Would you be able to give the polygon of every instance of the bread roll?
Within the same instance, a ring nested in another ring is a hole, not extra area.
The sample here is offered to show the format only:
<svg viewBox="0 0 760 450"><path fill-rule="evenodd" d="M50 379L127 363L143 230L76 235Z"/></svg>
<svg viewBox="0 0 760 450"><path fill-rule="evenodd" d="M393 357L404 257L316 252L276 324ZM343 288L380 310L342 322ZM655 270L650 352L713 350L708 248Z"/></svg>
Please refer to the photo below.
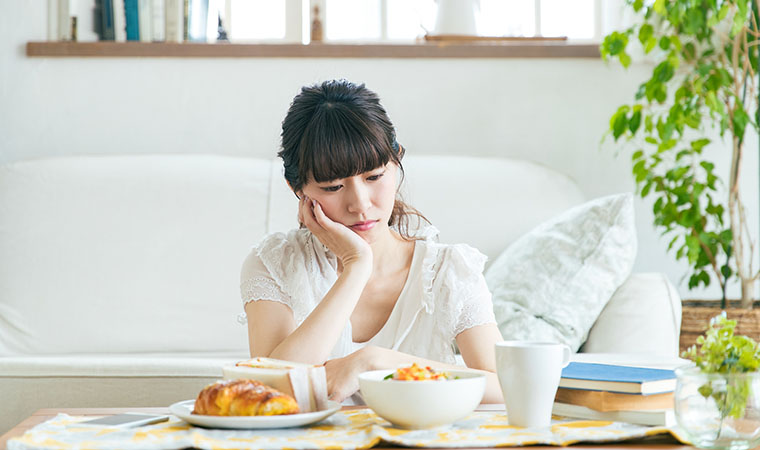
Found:
<svg viewBox="0 0 760 450"><path fill-rule="evenodd" d="M299 407L293 397L276 390L258 381L245 379L238 379L234 380L220 380L205 387L199 394L196 400L193 413L201 415L228 416L260 416L294 414L299 413Z"/></svg>

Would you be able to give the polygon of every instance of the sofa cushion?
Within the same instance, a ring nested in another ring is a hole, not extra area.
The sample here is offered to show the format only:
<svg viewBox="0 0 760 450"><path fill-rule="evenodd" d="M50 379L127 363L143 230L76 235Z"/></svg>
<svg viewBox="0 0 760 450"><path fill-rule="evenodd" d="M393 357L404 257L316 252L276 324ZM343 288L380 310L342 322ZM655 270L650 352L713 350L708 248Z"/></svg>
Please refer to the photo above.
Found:
<svg viewBox="0 0 760 450"><path fill-rule="evenodd" d="M636 254L636 235L634 225L633 199L631 194L622 194L597 199L571 209L540 225L508 247L486 271L485 278L493 294L494 310L503 338L563 342L576 351L585 340L589 330L614 292L630 274Z"/></svg>
<svg viewBox="0 0 760 450"><path fill-rule="evenodd" d="M271 160L195 155L74 157L33 160L0 166L0 330L0 355L29 354L246 350L246 330L234 322L241 308L238 298L238 276L241 263L252 246L265 234Z"/></svg>
<svg viewBox="0 0 760 450"><path fill-rule="evenodd" d="M619 352L669 356L678 355L681 318L681 300L675 288L665 275L660 273L637 273L631 275L614 293L594 324L583 347L583 352L596 353L604 353Z"/></svg>

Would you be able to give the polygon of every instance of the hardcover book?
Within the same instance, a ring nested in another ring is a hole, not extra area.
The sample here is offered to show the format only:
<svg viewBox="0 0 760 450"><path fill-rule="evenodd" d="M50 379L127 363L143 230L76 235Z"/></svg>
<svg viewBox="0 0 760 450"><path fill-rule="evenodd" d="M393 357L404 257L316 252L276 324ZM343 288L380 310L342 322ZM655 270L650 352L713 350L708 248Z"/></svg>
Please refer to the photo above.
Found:
<svg viewBox="0 0 760 450"><path fill-rule="evenodd" d="M190 0L189 4L188 19L188 40L194 42L207 42L207 28L208 22L209 4L208 0Z"/></svg>
<svg viewBox="0 0 760 450"><path fill-rule="evenodd" d="M102 0L101 5L101 19L102 39L111 41L115 40L114 26L113 17L113 0Z"/></svg>
<svg viewBox="0 0 760 450"><path fill-rule="evenodd" d="M117 42L127 42L126 21L126 13L125 8L126 0L113 0L113 6L114 40Z"/></svg>
<svg viewBox="0 0 760 450"><path fill-rule="evenodd" d="M151 4L152 22L152 38L153 42L161 42L166 41L166 9L165 0L152 0Z"/></svg>
<svg viewBox="0 0 760 450"><path fill-rule="evenodd" d="M601 421L623 422L651 426L670 426L676 423L674 411L672 409L650 410L628 411L608 411L606 412L598 411L582 406L559 403L555 402L552 409L552 414L559 416L573 418Z"/></svg>
<svg viewBox="0 0 760 450"><path fill-rule="evenodd" d="M58 0L57 8L58 18L57 24L58 36L58 40L63 41L68 41L72 40L72 30L70 8L70 4L69 0Z"/></svg>
<svg viewBox="0 0 760 450"><path fill-rule="evenodd" d="M664 409L673 408L674 400L673 392L658 394L646 395L626 393L618 393L603 391L598 391L581 389L559 388L554 401L560 403L583 406L599 411L645 410Z"/></svg>
<svg viewBox="0 0 760 450"><path fill-rule="evenodd" d="M183 42L183 37L184 9L182 0L165 0L165 37L167 42Z"/></svg>
<svg viewBox="0 0 760 450"><path fill-rule="evenodd" d="M152 42L152 32L153 28L152 21L152 0L138 0L139 31L139 37L141 42Z"/></svg>
<svg viewBox="0 0 760 450"><path fill-rule="evenodd" d="M124 0L126 23L126 39L129 41L140 41L139 26L138 0Z"/></svg>
<svg viewBox="0 0 760 450"><path fill-rule="evenodd" d="M671 392L675 389L676 381L675 371L671 370L589 363L571 362L562 372L559 387L568 388L627 393L642 394L646 395Z"/></svg>

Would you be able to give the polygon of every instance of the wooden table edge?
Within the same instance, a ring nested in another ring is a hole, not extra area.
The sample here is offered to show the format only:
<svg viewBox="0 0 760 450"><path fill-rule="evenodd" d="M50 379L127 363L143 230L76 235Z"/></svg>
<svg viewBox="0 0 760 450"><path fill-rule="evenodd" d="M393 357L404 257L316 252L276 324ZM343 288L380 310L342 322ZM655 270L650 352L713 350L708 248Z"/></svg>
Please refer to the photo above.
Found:
<svg viewBox="0 0 760 450"><path fill-rule="evenodd" d="M99 416L129 412L138 412L156 414L169 414L168 407L132 407L112 408L100 407L102 408L45 408L37 411L1 436L0 437L0 450L7 450L7 442L12 438L22 436L26 431L43 422L52 418L61 413L77 416ZM573 450L608 450L618 449L622 450L641 449L682 450L695 448L686 445L674 443L638 443L634 441L608 444L574 444L569 447ZM560 449L564 447L550 446L531 446L525 448L529 450ZM344 406L341 410L347 410L363 408L366 406ZM383 450L385 447L373 447L373 450ZM476 450L465 448L459 448L456 450Z"/></svg>

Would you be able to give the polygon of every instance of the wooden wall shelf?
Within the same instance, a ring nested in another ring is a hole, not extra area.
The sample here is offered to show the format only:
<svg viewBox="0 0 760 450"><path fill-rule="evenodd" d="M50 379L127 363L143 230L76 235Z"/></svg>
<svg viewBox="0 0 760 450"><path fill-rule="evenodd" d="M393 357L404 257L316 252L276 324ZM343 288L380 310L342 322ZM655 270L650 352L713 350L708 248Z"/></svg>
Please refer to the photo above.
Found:
<svg viewBox="0 0 760 450"><path fill-rule="evenodd" d="M27 42L26 55L32 57L195 57L250 58L254 57L271 58L473 58L600 58L599 49L597 44L570 44L566 42L522 41L480 42L476 43L444 42L409 44L238 44L222 43L211 44L193 43L87 42Z"/></svg>

